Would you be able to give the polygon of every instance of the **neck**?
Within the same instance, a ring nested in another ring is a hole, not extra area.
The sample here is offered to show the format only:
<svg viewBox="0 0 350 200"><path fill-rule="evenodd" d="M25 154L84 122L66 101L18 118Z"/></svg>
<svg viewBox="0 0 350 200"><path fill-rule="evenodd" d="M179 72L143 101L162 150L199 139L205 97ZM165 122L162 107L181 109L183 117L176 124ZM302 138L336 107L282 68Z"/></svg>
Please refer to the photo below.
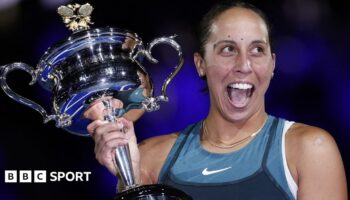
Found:
<svg viewBox="0 0 350 200"><path fill-rule="evenodd" d="M264 124L267 119L267 112L258 112L248 118L237 120L227 120L220 116L216 118L214 114L209 114L205 121L207 130L207 134L208 139L218 144L231 144L242 138L246 137L254 133L263 127Z"/></svg>

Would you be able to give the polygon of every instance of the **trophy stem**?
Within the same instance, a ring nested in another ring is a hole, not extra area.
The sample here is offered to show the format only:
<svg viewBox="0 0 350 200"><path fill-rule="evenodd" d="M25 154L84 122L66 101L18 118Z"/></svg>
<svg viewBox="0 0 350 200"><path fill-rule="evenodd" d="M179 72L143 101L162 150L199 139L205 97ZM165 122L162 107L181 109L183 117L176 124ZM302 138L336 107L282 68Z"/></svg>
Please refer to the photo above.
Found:
<svg viewBox="0 0 350 200"><path fill-rule="evenodd" d="M125 186L125 188L126 190L131 188L136 187L136 184L134 175L132 165L129 148L129 145L122 145L124 146L119 146L115 151L115 158L116 162L120 175L121 179Z"/></svg>
<svg viewBox="0 0 350 200"><path fill-rule="evenodd" d="M120 176L123 183L125 185L125 189L130 189L137 186L136 183L134 174L132 164L130 153L129 146L128 144L117 147L115 150L115 160L117 168L119 171ZM115 123L117 119L116 118L115 113L121 113L115 111L119 109L114 109L112 105L112 99L107 99L102 101L105 107L104 113L104 117L106 121L113 123ZM124 133L125 133L125 129L122 129Z"/></svg>

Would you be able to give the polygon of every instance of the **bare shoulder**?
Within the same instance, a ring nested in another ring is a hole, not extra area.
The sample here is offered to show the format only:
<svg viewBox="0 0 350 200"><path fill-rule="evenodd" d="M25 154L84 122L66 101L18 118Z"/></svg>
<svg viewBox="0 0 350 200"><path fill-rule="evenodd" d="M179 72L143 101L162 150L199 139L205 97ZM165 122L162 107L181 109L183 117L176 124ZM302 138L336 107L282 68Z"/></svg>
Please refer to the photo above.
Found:
<svg viewBox="0 0 350 200"><path fill-rule="evenodd" d="M163 135L150 138L147 139L139 143L139 149L144 153L158 152L159 150L163 149L171 148L175 142L177 138L179 133L173 133L171 134Z"/></svg>
<svg viewBox="0 0 350 200"><path fill-rule="evenodd" d="M316 147L320 147L330 145L335 145L335 142L333 138L328 132L323 129L317 127L304 124L300 123L294 123L289 130L288 129L286 140L287 138L287 142L292 142L299 145L298 146L298 147L311 148Z"/></svg>
<svg viewBox="0 0 350 200"><path fill-rule="evenodd" d="M286 135L286 149L287 159L290 167L294 167L295 168L290 170L300 172L300 167L306 164L314 165L314 163L311 163L313 159L321 159L319 157L330 159L338 157L340 154L336 143L331 135L326 131L320 128L300 123L294 123L289 129Z"/></svg>
<svg viewBox="0 0 350 200"><path fill-rule="evenodd" d="M286 142L290 149L296 152L302 153L300 152L302 151L305 153L306 150L308 152L317 151L313 153L337 153L333 150L338 150L336 143L333 138L328 132L323 129L317 127L304 124L300 123L294 123L288 131L286 137Z"/></svg>
<svg viewBox="0 0 350 200"><path fill-rule="evenodd" d="M143 141L139 144L140 156L141 175L146 183L156 183L158 179L159 174L166 159L169 153L177 138L179 133L174 133L150 138Z"/></svg>
<svg viewBox="0 0 350 200"><path fill-rule="evenodd" d="M346 199L346 185L345 172L341 156L336 143L332 136L326 131L320 128L300 123L294 123L287 132L286 137L286 154L288 166L295 181L298 185L298 199Z"/></svg>

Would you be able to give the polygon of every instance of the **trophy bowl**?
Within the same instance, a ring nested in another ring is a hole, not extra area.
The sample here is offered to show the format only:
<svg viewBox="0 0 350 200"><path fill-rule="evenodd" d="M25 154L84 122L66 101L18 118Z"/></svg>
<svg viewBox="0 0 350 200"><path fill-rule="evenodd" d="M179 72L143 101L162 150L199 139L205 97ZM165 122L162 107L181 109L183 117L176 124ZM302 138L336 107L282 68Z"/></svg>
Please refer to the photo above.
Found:
<svg viewBox="0 0 350 200"><path fill-rule="evenodd" d="M56 121L56 126L64 129L71 133L84 136L88 134L86 128L90 121L83 118L82 114L89 104L100 97L107 96L111 96L122 101L124 106L120 109L116 115L121 116L128 111L132 109L144 109L147 111L153 111L159 108L158 101L168 101L166 94L166 89L168 84L181 68L183 61L181 49L177 42L171 37L163 37L157 38L152 41L145 47L140 37L135 33L124 29L108 27L103 27L76 31L66 39L49 48L40 59L37 65L36 69L24 63L14 63L2 66L0 69L0 85L7 95L19 103L26 105L38 111L43 117L45 123L51 120ZM153 87L148 74L141 62L146 59L153 63L158 61L151 56L151 51L154 46L163 43L173 47L178 52L179 58L179 62L173 71L165 81L162 87L161 95L153 98ZM49 115L42 106L15 93L8 85L6 81L6 75L14 70L22 70L27 72L32 76L32 80L30 84L38 83L43 88L49 91L52 97L52 110L53 114ZM146 77L150 88L148 93L141 87L142 77Z"/></svg>

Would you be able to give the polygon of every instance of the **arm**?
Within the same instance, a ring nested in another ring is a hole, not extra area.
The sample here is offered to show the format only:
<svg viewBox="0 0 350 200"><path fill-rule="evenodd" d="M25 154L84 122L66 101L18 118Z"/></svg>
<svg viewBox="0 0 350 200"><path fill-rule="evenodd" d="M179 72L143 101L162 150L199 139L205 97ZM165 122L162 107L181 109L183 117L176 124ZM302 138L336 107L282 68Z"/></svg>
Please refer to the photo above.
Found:
<svg viewBox="0 0 350 200"><path fill-rule="evenodd" d="M139 167L140 155L138 147L136 141L136 137L134 132L133 123L123 118L119 118L115 123L109 123L105 121L96 120L89 124L87 128L95 143L95 149L94 149L96 157L100 164L105 166L112 174L117 175L117 168L115 162L115 149L119 146L129 144L131 160L136 181L137 183L140 178Z"/></svg>
<svg viewBox="0 0 350 200"><path fill-rule="evenodd" d="M118 176L119 181L120 177L116 164L115 159L115 149L119 146L129 144L130 154L136 183L139 183L140 178L139 165L140 155L139 150L137 146L137 140L134 131L133 123L129 120L135 121L143 114L144 110L131 110L124 117L126 118L120 118L116 120L116 123L109 123L106 121L104 121L104 111L105 107L101 101L105 98L112 98L110 97L104 97L99 99L92 103L89 107L84 113L84 117L94 121L88 125L87 129L95 143L95 154L97 159L101 165L105 166L111 173ZM119 108L123 107L123 103L117 99L112 99L112 104L114 108ZM125 188L121 181L118 182L118 190L121 191Z"/></svg>
<svg viewBox="0 0 350 200"><path fill-rule="evenodd" d="M313 199L322 200L326 200L330 199L335 200L347 200L347 190L345 173L343 163L337 146L333 138L325 131L321 129L301 124L295 124L288 133L286 137L286 149L288 164L289 167L294 179L298 185L298 191L297 196L298 200L309 200Z"/></svg>
<svg viewBox="0 0 350 200"><path fill-rule="evenodd" d="M142 184L153 184L157 183L160 172L170 151L176 140L178 136L178 132L173 134L171 134L154 137L145 140L139 144L140 154L140 170L141 176L140 174Z"/></svg>
<svg viewBox="0 0 350 200"><path fill-rule="evenodd" d="M133 125L131 121L135 121L144 113L144 109L137 109L129 111L122 117L126 119L119 119L117 123L108 123L102 120L104 115L103 111L105 108L101 101L105 98L112 98L110 97L104 97L92 103L84 113L84 117L89 119L94 120L87 128L95 143L95 152L97 160L109 170L113 174L119 177L114 160L114 151L118 146L129 143L130 152L136 180L137 184L149 184L157 182L159 172L171 148L177 137L177 135L173 134L166 136L160 136L146 140L137 146ZM124 103L117 99L112 99L112 104L114 108L122 108ZM145 93L148 87L145 83L149 83L149 80L144 80L142 86L146 88ZM120 131L122 127L126 127L127 131L126 134ZM118 185L118 190L124 187L119 180ZM140 153L142 158L140 160Z"/></svg>
<svg viewBox="0 0 350 200"><path fill-rule="evenodd" d="M152 184L157 183L158 177L161 169L171 148L175 142L178 134L171 134L150 138L137 145L136 143L136 139L132 123L124 119L119 119L117 123L107 123L103 121L97 120L92 123L87 127L95 142L95 149L96 159L109 170L112 174L119 176L114 160L114 149L120 145L129 144L130 152L135 177L137 184ZM124 187L119 180L118 185L118 190L122 190ZM125 134L119 130L123 127L127 127L127 131Z"/></svg>

